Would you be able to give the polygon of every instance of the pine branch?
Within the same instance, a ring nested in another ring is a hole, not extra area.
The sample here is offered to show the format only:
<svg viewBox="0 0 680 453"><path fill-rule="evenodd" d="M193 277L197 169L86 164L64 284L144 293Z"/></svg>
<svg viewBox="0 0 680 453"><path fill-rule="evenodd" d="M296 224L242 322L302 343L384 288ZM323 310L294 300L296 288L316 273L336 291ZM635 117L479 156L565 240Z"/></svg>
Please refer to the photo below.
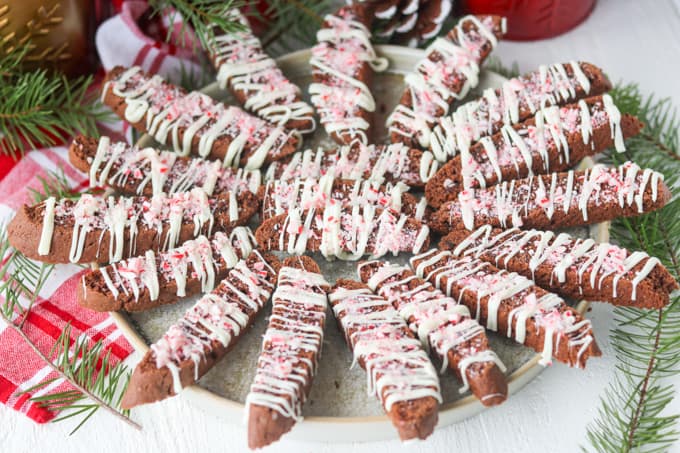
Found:
<svg viewBox="0 0 680 453"><path fill-rule="evenodd" d="M204 49L208 47L207 42L214 36L216 28L228 33L242 31L244 26L230 18L229 11L244 6L247 2L240 0L150 0L149 4L157 15L169 9L174 10L169 19L173 23L177 15L181 16L180 44L186 44L188 31L193 30ZM169 29L166 38L169 42L173 31Z"/></svg>
<svg viewBox="0 0 680 453"><path fill-rule="evenodd" d="M503 62L499 58L495 56L490 56L487 60L484 68L491 71L499 74L507 78L511 78L516 77L520 75L519 67L517 62L513 62L510 67L505 66Z"/></svg>
<svg viewBox="0 0 680 453"><path fill-rule="evenodd" d="M332 0L270 0L268 8L264 15L271 18L268 24L268 30L262 38L263 46L271 53L283 53L297 48L313 46L316 41L316 34L323 23L325 15L333 11L337 3Z"/></svg>
<svg viewBox="0 0 680 453"><path fill-rule="evenodd" d="M27 149L55 145L75 133L97 135L96 122L111 118L111 113L103 109L97 101L95 93L87 91L92 81L92 77L81 77L74 80L42 70L23 72L19 66L27 48L23 47L0 57L0 135L0 152L15 157L24 153Z"/></svg>
<svg viewBox="0 0 680 453"><path fill-rule="evenodd" d="M61 168L56 171L47 171L47 177L38 176L37 178L40 183L40 189L28 188L34 203L39 203L50 197L54 197L57 199L65 198L76 199L82 195L82 192L75 192L72 190L68 180L62 169Z"/></svg>
<svg viewBox="0 0 680 453"><path fill-rule="evenodd" d="M111 353L100 340L91 345L89 339L83 335L75 340L71 340L71 325L67 324L48 354L43 353L30 339L23 328L38 295L52 274L55 265L34 262L12 248L9 243L6 228L0 225L0 295L4 300L0 310L0 320L17 333L42 361L58 374L57 378L46 380L24 391L29 393L42 389L63 378L73 389L62 392L53 392L30 399L49 410L62 412L53 422L81 417L71 434L75 432L100 409L110 413L131 426L141 430L141 426L129 418L129 411L121 411L120 404L130 376L130 371L122 362L115 365L111 364ZM56 173L41 181L44 193L34 191L34 196L38 199L65 194L72 196L69 185L63 174Z"/></svg>
<svg viewBox="0 0 680 453"><path fill-rule="evenodd" d="M666 308L659 310L640 310L632 308L616 307L614 313L616 326L611 333L612 345L617 357L617 371L615 379L604 393L596 420L588 426L588 439L592 448L598 451L626 452L635 451L665 451L679 438L677 424L680 414L664 414L664 410L675 396L675 387L662 382L663 378L676 374L680 363L680 296L675 294ZM680 168L678 153L680 149L679 122L674 108L668 99L659 101L652 97L644 98L635 83L615 87L611 93L615 103L622 112L637 115L647 125L642 136L626 141L627 150L623 155L607 152L605 159L617 165L626 160L633 160L643 167L652 168L663 173L666 182L673 191L673 200L662 210L638 217L618 220L612 223L611 234L613 240L630 249L641 250L659 258L677 280L680 276L680 199L678 195Z"/></svg>
<svg viewBox="0 0 680 453"><path fill-rule="evenodd" d="M90 340L84 335L74 341L71 340L71 325L67 324L49 354L46 358L54 363L58 371L75 387L77 391L58 392L32 398L31 400L39 403L46 408L67 413L57 418L55 422L66 420L79 415L84 416L71 433L73 435L94 413L103 408L139 430L139 425L129 419L129 410L120 410L120 403L130 377L130 372L124 364L118 363L114 367L111 363L111 350L105 350L102 340L97 341L94 345L89 345ZM25 391L31 392L47 386L55 381L47 380Z"/></svg>
<svg viewBox="0 0 680 453"><path fill-rule="evenodd" d="M110 413L127 424L139 430L141 426L129 418L126 411L120 412L116 409L119 405L130 375L126 367L120 363L113 368L109 365L110 352L102 355L101 341L97 342L92 348L84 348L81 340L76 341L72 354L62 354L63 358L55 363L34 344L22 329L5 319L9 327L16 331L19 335L40 358L76 390L69 393L69 398L64 398L64 393L48 394L31 400L41 403L47 409L64 411L73 410L77 412L56 418L55 422L62 421L84 413L85 417L70 433L75 433L97 410L102 409ZM54 346L62 342L63 346L71 348L70 336L70 325L67 325ZM25 391L30 392L42 388L54 382L54 380L48 380ZM95 375L93 372L92 362L96 365L99 361L103 365ZM122 390L118 391L120 379L124 375L126 380ZM81 405L77 403L87 398L92 402ZM78 362L84 363L88 366L79 366ZM82 354L80 358L76 353Z"/></svg>

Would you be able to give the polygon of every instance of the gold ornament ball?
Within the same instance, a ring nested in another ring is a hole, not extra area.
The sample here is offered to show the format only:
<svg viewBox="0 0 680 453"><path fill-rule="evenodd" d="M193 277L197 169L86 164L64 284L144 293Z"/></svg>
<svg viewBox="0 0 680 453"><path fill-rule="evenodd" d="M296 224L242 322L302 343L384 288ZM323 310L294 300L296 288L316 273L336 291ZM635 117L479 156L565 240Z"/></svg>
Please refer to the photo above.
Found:
<svg viewBox="0 0 680 453"><path fill-rule="evenodd" d="M10 52L14 49L29 46L24 61L24 66L27 70L41 68L60 71L70 76L92 72L94 65L94 27L93 2L89 0L60 0L50 1L22 0L4 1L0 0L0 50L4 53Z"/></svg>

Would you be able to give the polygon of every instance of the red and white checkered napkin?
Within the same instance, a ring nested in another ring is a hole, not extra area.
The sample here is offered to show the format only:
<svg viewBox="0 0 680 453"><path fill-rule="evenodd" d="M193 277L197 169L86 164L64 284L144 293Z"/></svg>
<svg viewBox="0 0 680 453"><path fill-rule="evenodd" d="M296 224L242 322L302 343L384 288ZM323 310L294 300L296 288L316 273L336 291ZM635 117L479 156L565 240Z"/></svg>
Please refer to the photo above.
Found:
<svg viewBox="0 0 680 453"><path fill-rule="evenodd" d="M106 349L111 351L112 365L123 359L133 351L108 314L94 312L77 305L76 290L84 269L74 265L58 265L40 294L23 328L30 340L47 355L66 324L71 323L72 341L84 334L93 341L103 340ZM147 1L125 1L120 3L120 13L104 22L97 31L96 45L105 70L118 65L141 65L145 70L171 78L177 78L182 69L189 74L199 74L200 68L194 62L191 37L185 40L185 49L146 35L137 24L137 20L143 15L148 6ZM34 392L23 393L42 381L57 377L57 373L47 366L16 332L0 321L0 402L17 410L39 423L45 423L57 415L28 400L33 396L68 390L69 386L60 379ZM49 178L49 173L61 169L74 190L82 190L88 186L88 177L69 165L65 146L31 151L17 163L7 159L0 159L0 225L7 225L21 205L31 203L29 188L41 189L40 177ZM161 14L155 24L155 35L164 37L167 29L171 29L176 40L181 28L179 15ZM118 122L114 124L100 125L100 132L116 140L126 140L130 125Z"/></svg>
<svg viewBox="0 0 680 453"><path fill-rule="evenodd" d="M120 7L120 13L108 19L99 26L96 35L96 47L103 67L107 71L118 65L129 67L137 65L149 72L160 75L174 81L179 81L181 73L198 76L201 70L195 54L200 48L194 35L186 28L182 31L181 16L170 11L155 17L155 23L146 30L142 30L138 22L148 9L147 1L123 1ZM164 40L170 30L170 42Z"/></svg>
<svg viewBox="0 0 680 453"><path fill-rule="evenodd" d="M71 323L72 341L84 335L95 341L102 340L106 349L110 349L112 363L116 363L129 355L133 350L107 313L94 312L79 306L76 299L76 290L84 269L74 265L57 265L41 292L24 325L24 331L35 345L47 355L67 322ZM0 402L25 414L38 423L45 423L57 415L28 400L33 396L68 390L70 386L61 379L30 393L22 393L44 380L56 378L58 374L48 367L16 332L0 320ZM21 205L31 203L29 188L41 189L39 177L48 178L48 172L61 169L74 190L84 189L88 184L88 178L69 164L65 146L32 151L19 161L0 183L0 224L7 225Z"/></svg>

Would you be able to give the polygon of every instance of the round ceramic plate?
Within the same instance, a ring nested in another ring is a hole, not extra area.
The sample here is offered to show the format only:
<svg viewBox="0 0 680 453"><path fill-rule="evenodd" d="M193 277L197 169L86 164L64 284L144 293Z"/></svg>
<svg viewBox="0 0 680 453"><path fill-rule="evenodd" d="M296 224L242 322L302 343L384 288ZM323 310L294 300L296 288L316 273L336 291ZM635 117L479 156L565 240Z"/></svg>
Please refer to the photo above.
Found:
<svg viewBox="0 0 680 453"><path fill-rule="evenodd" d="M285 437L330 442L364 441L396 438L396 432L375 398L366 396L366 374L359 366L351 368L352 356L330 314L325 331L322 356L309 398L304 407L304 421L299 424ZM233 350L194 386L187 388L178 396L192 401L210 413L240 424L244 417L244 400L255 372L256 362L269 313L266 308L258 317L251 331L247 332ZM411 70L424 54L422 50L393 46L376 46L377 53L389 59L390 65L386 72L374 75L373 92L377 102L377 110L374 122L374 138L376 143L386 141L385 119L400 98L403 88L403 75ZM173 305L159 307L150 311L132 314L111 313L116 322L136 350L145 354L150 343L156 341L198 298L194 297ZM507 367L510 394L514 393L538 375L543 368L538 364L539 357L535 352L506 338L490 333L489 337L491 345ZM440 408L438 427L443 427L477 414L485 408L472 395L459 393L460 384L451 373L440 376L444 404ZM311 79L309 63L310 51L304 50L279 58L278 62L285 74L305 91ZM320 265L327 280L332 284L339 277L356 278L356 262L326 261L319 255L312 255ZM330 148L336 147L320 126L316 133L304 143L305 148L319 146ZM607 225L601 224L590 229L586 228L570 231L580 237L590 235L599 241L607 241ZM478 92L487 87L497 87L506 79L495 73L482 70ZM227 103L233 102L232 97L212 83L201 91ZM384 258L393 262L406 263L409 255ZM154 143L150 136L143 136L138 144L145 147ZM582 301L575 306L582 314L588 305Z"/></svg>

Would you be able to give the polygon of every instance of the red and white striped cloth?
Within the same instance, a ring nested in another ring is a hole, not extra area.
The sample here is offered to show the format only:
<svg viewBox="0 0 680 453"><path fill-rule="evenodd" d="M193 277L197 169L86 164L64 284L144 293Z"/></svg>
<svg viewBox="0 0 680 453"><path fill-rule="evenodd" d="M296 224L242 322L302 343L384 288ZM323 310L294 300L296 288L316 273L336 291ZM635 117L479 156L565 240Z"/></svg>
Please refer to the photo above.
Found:
<svg viewBox="0 0 680 453"><path fill-rule="evenodd" d="M101 339L106 349L111 351L112 362L116 363L129 355L132 349L108 314L95 312L80 307L76 300L76 290L84 269L74 265L57 265L39 295L25 322L23 329L30 339L43 353L48 354L67 323L71 323L72 341L84 334L94 342ZM48 411L37 403L31 402L30 397L68 390L70 386L61 379L33 392L23 392L44 380L58 377L57 373L43 361L15 331L0 321L0 402L27 415L38 423L44 423L55 417L56 413ZM85 188L88 183L87 176L74 168L67 162L67 149L62 147L30 151L0 182L0 224L6 225L23 203L30 203L29 187L40 191L39 177L49 178L48 172L61 168L70 185L76 190Z"/></svg>
<svg viewBox="0 0 680 453"><path fill-rule="evenodd" d="M139 27L138 22L148 8L147 1L127 1L122 3L120 13L102 23L96 33L96 47L103 67L107 71L118 65L127 67L137 65L149 72L157 74L173 81L178 81L182 73L200 75L201 67L197 64L196 49L201 49L194 36L187 29L182 30L181 18L180 14L170 14L160 15L154 25L153 37ZM169 29L170 33L170 42L164 41Z"/></svg>
<svg viewBox="0 0 680 453"><path fill-rule="evenodd" d="M73 265L57 265L26 320L23 329L30 339L43 353L48 354L66 324L71 323L72 341L84 335L94 342L101 339L110 352L113 364L129 356L132 349L108 314L95 312L80 307L76 300L76 291L83 268ZM117 65L138 65L167 77L177 77L183 65L186 72L199 67L192 62L193 52L144 35L136 22L146 9L146 2L140 1L121 2L120 13L101 24L96 36L97 48L105 70ZM40 424L49 421L57 415L30 401L31 397L68 390L70 386L61 379L33 392L23 393L28 389L43 381L57 377L56 372L42 361L15 331L0 321L0 402L25 414ZM29 188L41 189L40 178L49 178L49 172L61 170L72 188L77 191L86 189L89 177L69 165L66 146L31 151L18 162L0 155L0 225L7 225L22 204L31 202ZM100 126L101 133L115 140L129 140L129 125L118 122ZM161 24L177 32L180 25L167 19L173 15L161 16ZM186 45L191 46L191 40Z"/></svg>

